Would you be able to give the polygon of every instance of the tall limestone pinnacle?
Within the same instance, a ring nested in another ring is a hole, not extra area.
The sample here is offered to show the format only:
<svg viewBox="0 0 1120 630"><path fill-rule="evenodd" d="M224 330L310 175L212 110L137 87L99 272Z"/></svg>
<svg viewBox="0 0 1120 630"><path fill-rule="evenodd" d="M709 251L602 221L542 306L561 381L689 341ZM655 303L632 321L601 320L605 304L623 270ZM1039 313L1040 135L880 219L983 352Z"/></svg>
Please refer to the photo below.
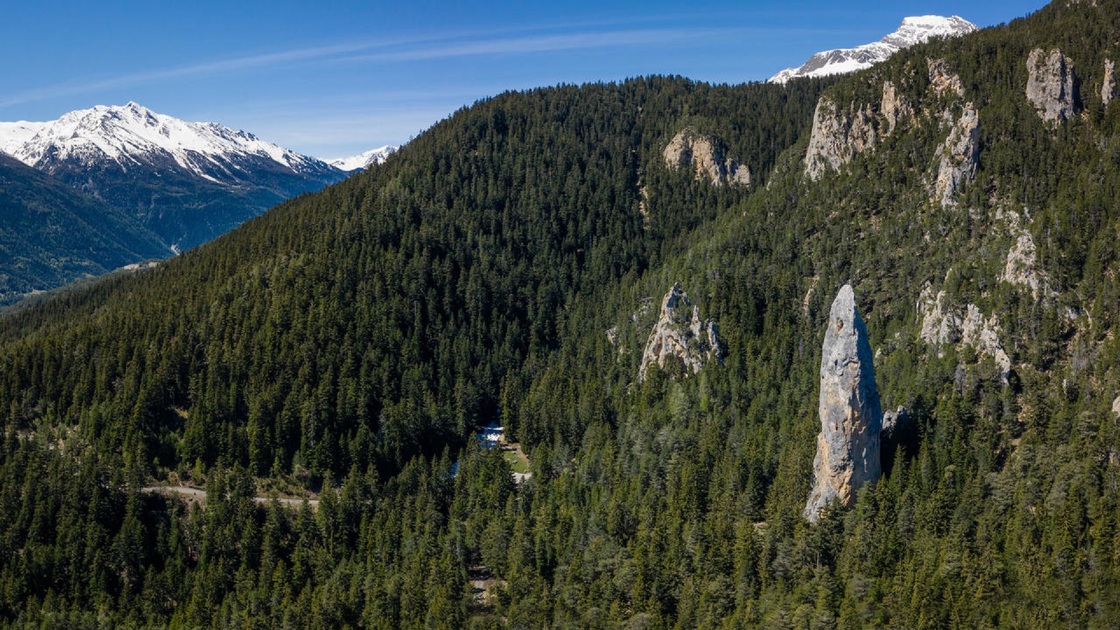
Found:
<svg viewBox="0 0 1120 630"><path fill-rule="evenodd" d="M873 368L873 357L865 325L857 312L854 293L850 285L843 285L832 305L822 350L819 409L822 428L818 438L813 474L813 487L804 511L805 518L814 523L820 511L835 499L846 506L854 502L858 489L865 484L875 482L880 476L880 437L882 414Z"/></svg>

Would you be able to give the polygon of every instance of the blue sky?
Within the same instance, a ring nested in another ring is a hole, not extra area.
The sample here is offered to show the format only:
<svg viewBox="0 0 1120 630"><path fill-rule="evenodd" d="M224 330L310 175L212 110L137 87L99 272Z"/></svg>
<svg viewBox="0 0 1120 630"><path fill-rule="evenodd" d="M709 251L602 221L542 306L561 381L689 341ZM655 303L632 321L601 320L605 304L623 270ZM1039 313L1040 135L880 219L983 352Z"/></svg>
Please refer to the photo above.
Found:
<svg viewBox="0 0 1120 630"><path fill-rule="evenodd" d="M156 111L185 119L220 122L312 156L339 157L381 145L402 143L460 107L503 91L564 83L619 80L645 74L678 74L699 80L733 83L765 79L782 68L799 65L814 51L872 42L895 29L905 15L958 15L983 27L1006 22L1044 6L1044 0L837 2L660 1L477 2L379 1L243 1L53 2L8 2L0 26L0 120L51 120L72 109L136 101Z"/></svg>

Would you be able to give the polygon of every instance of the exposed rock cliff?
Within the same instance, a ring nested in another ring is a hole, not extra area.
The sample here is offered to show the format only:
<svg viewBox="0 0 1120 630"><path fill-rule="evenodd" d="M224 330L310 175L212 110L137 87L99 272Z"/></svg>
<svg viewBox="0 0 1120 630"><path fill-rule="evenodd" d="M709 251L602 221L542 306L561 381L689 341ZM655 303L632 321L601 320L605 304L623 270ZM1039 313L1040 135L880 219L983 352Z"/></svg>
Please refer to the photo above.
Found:
<svg viewBox="0 0 1120 630"><path fill-rule="evenodd" d="M931 121L935 124L950 126L950 134L944 143L936 174L931 174L933 197L948 205L963 184L975 175L979 151L979 117L974 104L963 101L964 91L961 79L944 59L927 59L930 87L915 103L906 97L892 81L883 81L881 101L877 104L850 104L844 110L828 97L822 97L816 108L809 142L805 157L805 172L811 180L818 180L825 172L838 170L857 155L874 147L881 138L891 136L905 123ZM958 102L946 106L942 99ZM953 111L958 107L962 113L954 117Z"/></svg>
<svg viewBox="0 0 1120 630"><path fill-rule="evenodd" d="M963 97L964 93L961 81L958 75L950 69L947 63L944 59L928 59L927 61L929 72L930 89L938 96L954 95L958 97Z"/></svg>
<svg viewBox="0 0 1120 630"><path fill-rule="evenodd" d="M881 438L889 438L892 432L903 427L909 422L910 418L908 409L904 406L900 406L894 411L890 411L884 412L881 430Z"/></svg>
<svg viewBox="0 0 1120 630"><path fill-rule="evenodd" d="M895 85L890 81L884 81L880 112L885 122L886 128L885 135L890 136L899 124L913 117L914 112L912 104L903 95L899 94Z"/></svg>
<svg viewBox="0 0 1120 630"><path fill-rule="evenodd" d="M991 357L999 368L1001 381L1006 382L1010 373L1011 361L999 340L1000 323L995 315L985 319L977 306L970 303L962 307L954 307L947 303L948 299L944 290L938 291L935 296L932 286L927 285L920 295L918 306L918 314L922 318L919 337L928 344L937 349L940 357L944 346L961 344L973 347L978 353Z"/></svg>
<svg viewBox="0 0 1120 630"><path fill-rule="evenodd" d="M939 348L946 345L955 344L960 341L962 320L961 316L948 304L945 290L938 291L935 296L932 286L927 284L919 296L918 311L922 318L919 337L929 345Z"/></svg>
<svg viewBox="0 0 1120 630"><path fill-rule="evenodd" d="M670 360L678 360L693 373L697 373L706 361L720 358L716 324L712 322L705 323L700 319L698 307L692 304L678 284L674 284L663 298L659 318L649 336L641 361L638 378L639 382L645 380L650 366L655 363L663 369Z"/></svg>
<svg viewBox="0 0 1120 630"><path fill-rule="evenodd" d="M953 125L942 149L937 176L934 186L934 198L940 201L944 208L956 205L955 196L963 185L974 178L978 166L980 129L978 113L972 103L966 103L960 116Z"/></svg>
<svg viewBox="0 0 1120 630"><path fill-rule="evenodd" d="M751 182L750 169L745 165L741 165L735 160L725 156L718 140L711 136L698 134L693 128L685 128L676 134L663 151L663 157L667 166L671 168L693 168L698 178L704 178L716 185L749 186Z"/></svg>
<svg viewBox="0 0 1120 630"><path fill-rule="evenodd" d="M818 437L813 474L813 487L804 511L805 517L812 522L816 522L820 510L835 500L846 506L853 502L860 487L876 481L880 475L880 437L882 414L873 368L873 358L865 326L856 309L854 292L848 284L840 289L832 305L822 351L819 408L822 430Z"/></svg>
<svg viewBox="0 0 1120 630"><path fill-rule="evenodd" d="M1051 277L1038 266L1036 247L1031 234L1021 223L1019 214L1012 211L1001 211L996 217L1007 220L1008 229L1013 239L1012 245L1008 253L1005 266L998 280L1029 289L1034 300L1057 297Z"/></svg>
<svg viewBox="0 0 1120 630"><path fill-rule="evenodd" d="M1076 82L1072 60L1057 49L1047 52L1040 48L1030 51L1027 62L1028 78L1026 90L1026 97L1034 106L1039 116L1043 121L1055 126L1065 122L1077 112L1079 105Z"/></svg>
<svg viewBox="0 0 1120 630"><path fill-rule="evenodd" d="M999 340L1000 325L996 314L985 319L977 306L971 303L966 306L965 314L961 328L961 343L972 346L977 352L991 357L999 368L1001 382L1006 383L1010 372L1011 362Z"/></svg>
<svg viewBox="0 0 1120 630"><path fill-rule="evenodd" d="M1110 59L1105 59L1104 64L1104 74L1102 82L1101 95L1101 99L1104 106L1108 106L1111 101L1117 96L1118 88L1117 81L1115 75L1115 63Z"/></svg>
<svg viewBox="0 0 1120 630"><path fill-rule="evenodd" d="M853 104L845 111L841 111L834 102L827 98L821 98L815 110L811 134L805 160L806 173L814 182L827 170L837 170L858 154L874 146L876 141L876 117L869 106L863 104L858 108Z"/></svg>

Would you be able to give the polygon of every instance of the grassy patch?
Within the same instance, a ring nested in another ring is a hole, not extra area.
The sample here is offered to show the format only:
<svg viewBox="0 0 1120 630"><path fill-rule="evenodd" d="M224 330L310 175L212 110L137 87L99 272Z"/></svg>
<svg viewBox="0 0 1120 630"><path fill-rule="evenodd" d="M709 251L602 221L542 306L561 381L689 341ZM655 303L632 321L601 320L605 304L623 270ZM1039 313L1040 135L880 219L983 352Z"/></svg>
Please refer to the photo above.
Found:
<svg viewBox="0 0 1120 630"><path fill-rule="evenodd" d="M504 459L508 462L513 472L518 473L526 473L530 472L530 467L527 458L517 450L504 450L502 454Z"/></svg>

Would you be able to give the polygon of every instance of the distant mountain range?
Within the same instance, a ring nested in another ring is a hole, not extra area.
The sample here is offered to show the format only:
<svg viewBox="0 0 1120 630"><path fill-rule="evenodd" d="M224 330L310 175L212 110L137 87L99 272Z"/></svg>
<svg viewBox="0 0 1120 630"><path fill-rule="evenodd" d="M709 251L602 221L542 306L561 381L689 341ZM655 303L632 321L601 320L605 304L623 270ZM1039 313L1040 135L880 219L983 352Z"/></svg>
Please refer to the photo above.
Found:
<svg viewBox="0 0 1120 630"><path fill-rule="evenodd" d="M75 111L49 122L0 122L0 265L0 305L11 303L22 297L144 260L163 258L211 240L282 201L341 180L354 171L382 161L397 148L387 145L331 164L260 139L252 134L209 122L188 122L152 111L132 101L124 106L101 106Z"/></svg>
<svg viewBox="0 0 1120 630"><path fill-rule="evenodd" d="M156 113L132 101L125 106L101 106L71 112L54 121L0 123L0 150L24 163L132 215L177 251L192 247L224 233L270 207L297 194L318 190L345 177L347 173L318 159L305 156L260 139L251 134L214 123L193 123Z"/></svg>
<svg viewBox="0 0 1120 630"><path fill-rule="evenodd" d="M867 68L885 60L900 50L929 40L934 37L954 37L977 31L978 27L974 24L956 16L949 17L935 16L906 17L899 28L879 41L851 48L830 50L817 53L801 66L780 71L767 81L774 83L784 83L793 78L806 77L818 77L853 72Z"/></svg>
<svg viewBox="0 0 1120 630"><path fill-rule="evenodd" d="M364 169L371 165L383 163L387 158L400 147L393 145L387 145L345 158L327 159L327 163L341 170L349 172Z"/></svg>
<svg viewBox="0 0 1120 630"><path fill-rule="evenodd" d="M82 193L4 154L0 154L0 305L13 302L25 295L57 287L85 277L100 275L125 265L146 259L166 257L170 252L165 243L128 214L93 197Z"/></svg>

